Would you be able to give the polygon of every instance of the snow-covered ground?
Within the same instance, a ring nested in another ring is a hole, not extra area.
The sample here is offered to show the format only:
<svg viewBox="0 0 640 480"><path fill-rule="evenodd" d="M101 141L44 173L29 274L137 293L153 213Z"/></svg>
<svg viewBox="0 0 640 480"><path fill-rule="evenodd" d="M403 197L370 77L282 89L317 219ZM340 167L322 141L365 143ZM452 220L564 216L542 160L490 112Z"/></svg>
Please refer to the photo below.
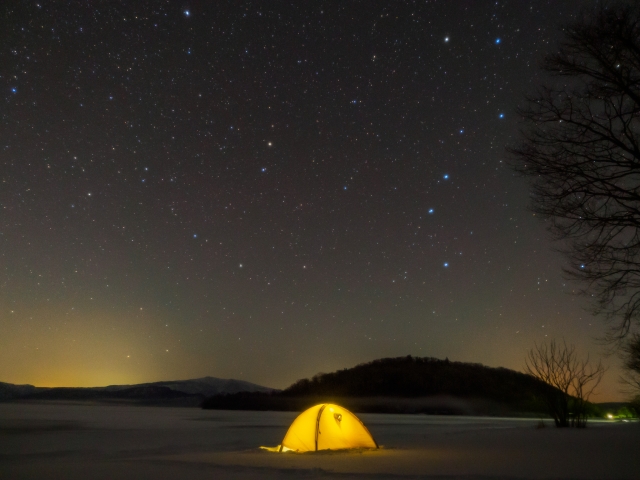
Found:
<svg viewBox="0 0 640 480"><path fill-rule="evenodd" d="M503 479L507 478L564 479L640 479L640 423L591 422L586 430L556 430L547 419L548 428L537 429L538 420L407 415L386 415L364 414L360 416L382 448L377 451L348 453L276 454L258 450L259 445L276 446L281 440L296 413L203 411L199 409L55 404L0 404L0 479L179 479L258 478L262 479L293 478L374 478Z"/></svg>

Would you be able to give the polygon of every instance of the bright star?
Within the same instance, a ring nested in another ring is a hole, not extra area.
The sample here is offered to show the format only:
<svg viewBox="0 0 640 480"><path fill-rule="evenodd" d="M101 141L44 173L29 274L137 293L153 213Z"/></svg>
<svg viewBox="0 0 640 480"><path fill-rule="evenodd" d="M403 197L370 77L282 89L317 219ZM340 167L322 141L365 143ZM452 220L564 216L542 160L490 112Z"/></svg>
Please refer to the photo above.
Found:
<svg viewBox="0 0 640 480"><path fill-rule="evenodd" d="M193 234L193 238L197 238L197 234Z"/></svg>
<svg viewBox="0 0 640 480"><path fill-rule="evenodd" d="M190 15L190 11L188 10L186 10L182 13L184 13L185 17L189 17Z"/></svg>
<svg viewBox="0 0 640 480"><path fill-rule="evenodd" d="M344 185L343 190L347 190L347 186L345 186Z"/></svg>
<svg viewBox="0 0 640 480"><path fill-rule="evenodd" d="M459 133L462 134L464 133L464 129L460 129Z"/></svg>
<svg viewBox="0 0 640 480"><path fill-rule="evenodd" d="M446 262L442 265L446 268L449 266L448 262Z"/></svg>
<svg viewBox="0 0 640 480"><path fill-rule="evenodd" d="M266 172L266 168L264 166L261 170L262 172Z"/></svg>
<svg viewBox="0 0 640 480"><path fill-rule="evenodd" d="M448 174L444 174L443 177L445 180L449 179L449 175Z"/></svg>
<svg viewBox="0 0 640 480"><path fill-rule="evenodd" d="M433 214L434 213L434 209L432 208L428 210L429 215L430 214Z"/></svg>
<svg viewBox="0 0 640 480"><path fill-rule="evenodd" d="M268 146L272 146L272 142L268 142L267 146L268 144Z"/></svg>
<svg viewBox="0 0 640 480"><path fill-rule="evenodd" d="M444 38L444 42L446 43L449 42L449 38L450 39L448 36Z"/></svg>
<svg viewBox="0 0 640 480"><path fill-rule="evenodd" d="M495 42L496 44L500 44L501 43L501 39L500 38L496 38Z"/></svg>
<svg viewBox="0 0 640 480"><path fill-rule="evenodd" d="M11 89L12 93L15 93L13 94L17 93L17 89L16 87L12 87Z"/></svg>
<svg viewBox="0 0 640 480"><path fill-rule="evenodd" d="M241 264L243 263L239 264L239 268L243 268L243 264Z"/></svg>
<svg viewBox="0 0 640 480"><path fill-rule="evenodd" d="M500 119L504 118L504 113L500 113L502 114L499 114L499 118L502 118Z"/></svg>

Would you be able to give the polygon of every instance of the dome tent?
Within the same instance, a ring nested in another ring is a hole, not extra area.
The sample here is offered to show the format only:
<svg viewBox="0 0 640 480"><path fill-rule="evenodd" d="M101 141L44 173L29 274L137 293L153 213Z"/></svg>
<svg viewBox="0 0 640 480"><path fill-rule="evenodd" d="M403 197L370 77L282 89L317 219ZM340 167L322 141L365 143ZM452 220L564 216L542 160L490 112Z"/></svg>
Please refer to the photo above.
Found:
<svg viewBox="0 0 640 480"><path fill-rule="evenodd" d="M327 450L336 450L360 448L378 448L377 444L364 424L352 413L346 409L334 404L318 404L302 412L293 422L289 428L280 446L269 450L281 452L291 451L300 452Z"/></svg>

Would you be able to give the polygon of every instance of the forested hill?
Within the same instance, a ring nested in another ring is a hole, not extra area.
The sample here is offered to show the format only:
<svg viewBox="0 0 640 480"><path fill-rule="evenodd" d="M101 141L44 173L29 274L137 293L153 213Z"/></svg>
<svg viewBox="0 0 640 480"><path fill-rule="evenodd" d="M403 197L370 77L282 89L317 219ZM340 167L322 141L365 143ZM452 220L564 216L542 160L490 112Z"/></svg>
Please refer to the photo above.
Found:
<svg viewBox="0 0 640 480"><path fill-rule="evenodd" d="M517 400L542 392L547 385L528 375L504 368L493 368L478 364L455 362L426 357L407 357L381 359L331 373L319 374L310 379L299 380L281 393L287 396L330 395L345 396L387 396L410 397L438 395L442 394L463 397L476 397L502 401Z"/></svg>
<svg viewBox="0 0 640 480"><path fill-rule="evenodd" d="M285 410L298 409L316 400L324 401L339 400L359 411L418 411L451 410L432 400L418 401L418 399L443 398L463 400L464 405L478 405L478 401L494 405L501 405L508 410L535 412L544 410L543 395L549 386L526 374L503 368L490 368L482 365L429 358L407 357L381 359L331 373L319 374L310 379L299 380L281 392L269 394L244 394L215 396L205 400L204 408L227 409ZM455 413L466 408L460 403L448 401ZM475 413L470 406L467 413Z"/></svg>

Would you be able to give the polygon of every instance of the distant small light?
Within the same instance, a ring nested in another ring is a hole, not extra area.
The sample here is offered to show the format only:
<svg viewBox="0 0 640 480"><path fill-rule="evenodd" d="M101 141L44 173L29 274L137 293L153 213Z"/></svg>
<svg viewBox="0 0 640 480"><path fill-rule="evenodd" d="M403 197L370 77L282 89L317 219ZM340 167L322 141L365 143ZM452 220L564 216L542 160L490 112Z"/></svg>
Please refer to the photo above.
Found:
<svg viewBox="0 0 640 480"><path fill-rule="evenodd" d="M583 265L582 263L580 266L581 269L584 269L585 267L584 263Z"/></svg>
<svg viewBox="0 0 640 480"><path fill-rule="evenodd" d="M16 92L17 94L17 89L16 87L12 87L11 90L11 92L15 94Z"/></svg>
<svg viewBox="0 0 640 480"><path fill-rule="evenodd" d="M496 38L495 43L495 44L499 44L501 43L501 39L500 38Z"/></svg>
<svg viewBox="0 0 640 480"><path fill-rule="evenodd" d="M500 119L504 118L504 113L500 113L502 114L499 114L499 117Z"/></svg>
<svg viewBox="0 0 640 480"><path fill-rule="evenodd" d="M344 190L346 191L347 190L347 186L344 186L343 189Z"/></svg>
<svg viewBox="0 0 640 480"><path fill-rule="evenodd" d="M184 13L185 17L189 17L190 16L190 12L189 10L185 10Z"/></svg>
<svg viewBox="0 0 640 480"><path fill-rule="evenodd" d="M465 133L464 132L464 129L460 129L459 132L461 134Z"/></svg>
<svg viewBox="0 0 640 480"><path fill-rule="evenodd" d="M243 268L243 264L241 262L239 265L239 268Z"/></svg>
<svg viewBox="0 0 640 480"><path fill-rule="evenodd" d="M446 262L442 265L446 268L448 268L449 265L448 262Z"/></svg>
<svg viewBox="0 0 640 480"><path fill-rule="evenodd" d="M449 179L449 175L448 174L444 174L443 177L443 179L447 180Z"/></svg>
<svg viewBox="0 0 640 480"><path fill-rule="evenodd" d="M193 234L193 238L197 238L197 234Z"/></svg>
<svg viewBox="0 0 640 480"><path fill-rule="evenodd" d="M92 196L92 194L93 193L89 192L88 191L87 196Z"/></svg>
<svg viewBox="0 0 640 480"><path fill-rule="evenodd" d="M447 43L448 43L450 39L448 36L444 38L444 42Z"/></svg>
<svg viewBox="0 0 640 480"><path fill-rule="evenodd" d="M144 183L146 182L146 179L143 179L141 180L143 184Z"/></svg>
<svg viewBox="0 0 640 480"><path fill-rule="evenodd" d="M357 99L356 101L355 99L350 102L353 104L357 104Z"/></svg>
<svg viewBox="0 0 640 480"><path fill-rule="evenodd" d="M266 172L266 167L264 167L262 168L261 169L262 172Z"/></svg>
<svg viewBox="0 0 640 480"><path fill-rule="evenodd" d="M433 214L434 213L434 209L432 208L428 210L429 215L430 214Z"/></svg>
<svg viewBox="0 0 640 480"><path fill-rule="evenodd" d="M268 142L267 144L268 146L272 146L272 142Z"/></svg>

